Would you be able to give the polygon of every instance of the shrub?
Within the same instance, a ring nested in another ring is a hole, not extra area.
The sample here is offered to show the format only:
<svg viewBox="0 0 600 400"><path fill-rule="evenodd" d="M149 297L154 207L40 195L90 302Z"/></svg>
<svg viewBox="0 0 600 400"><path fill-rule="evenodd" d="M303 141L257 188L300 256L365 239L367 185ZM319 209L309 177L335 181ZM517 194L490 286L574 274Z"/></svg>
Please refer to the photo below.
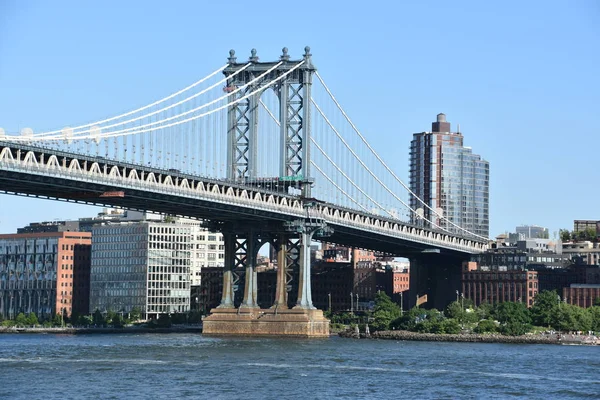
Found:
<svg viewBox="0 0 600 400"><path fill-rule="evenodd" d="M497 327L495 322L491 320L487 319L479 322L477 326L472 330L476 333L480 334L485 333L492 333L497 332Z"/></svg>

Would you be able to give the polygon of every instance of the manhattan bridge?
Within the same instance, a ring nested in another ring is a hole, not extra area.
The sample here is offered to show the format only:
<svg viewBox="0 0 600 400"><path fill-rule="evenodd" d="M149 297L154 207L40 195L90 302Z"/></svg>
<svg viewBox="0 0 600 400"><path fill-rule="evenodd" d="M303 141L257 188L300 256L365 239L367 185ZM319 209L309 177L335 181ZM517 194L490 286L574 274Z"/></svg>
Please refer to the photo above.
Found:
<svg viewBox="0 0 600 400"><path fill-rule="evenodd" d="M310 243L316 240L375 251L394 256L409 258L411 263L411 306L425 294L429 306L442 307L451 300L459 286L461 264L469 255L486 250L488 240L462 228L418 198L379 155L345 111L313 64L309 47L300 59L292 59L286 47L277 61L262 62L253 48L248 60L239 60L231 49L226 64L186 87L140 108L97 121L45 132L35 132L27 127L17 134L0 130L0 193L149 211L203 220L208 228L223 232L225 248L224 288L220 309L256 309L256 259L259 248L269 242L277 252L278 278L274 309L286 309L288 304L304 310L312 310L310 271ZM298 299L287 299L290 284L297 285ZM296 271L297 282L293 282L291 271Z"/></svg>

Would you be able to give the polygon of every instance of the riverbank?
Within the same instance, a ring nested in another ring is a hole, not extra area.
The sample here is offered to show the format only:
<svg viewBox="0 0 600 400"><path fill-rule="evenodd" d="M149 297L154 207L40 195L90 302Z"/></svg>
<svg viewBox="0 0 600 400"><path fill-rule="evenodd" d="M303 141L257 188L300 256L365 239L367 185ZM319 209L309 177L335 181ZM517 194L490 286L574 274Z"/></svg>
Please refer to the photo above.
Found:
<svg viewBox="0 0 600 400"><path fill-rule="evenodd" d="M573 344L600 345L600 340L597 336L577 335L545 335L539 334L535 335L507 336L495 334L442 334L422 333L406 331L378 331L368 336L363 333L359 335L362 338L393 340L421 341L436 342L458 342L481 343L500 343L523 344ZM355 332L349 331L339 332L339 336L349 338L358 338Z"/></svg>
<svg viewBox="0 0 600 400"><path fill-rule="evenodd" d="M201 325L190 325L188 326L173 326L169 328L132 327L116 328L109 328L93 327L83 328L65 327L45 328L41 327L31 328L17 328L13 327L9 328L0 328L0 334L5 333L9 333L13 334L17 333L30 334L104 334L127 333L201 333L202 329Z"/></svg>

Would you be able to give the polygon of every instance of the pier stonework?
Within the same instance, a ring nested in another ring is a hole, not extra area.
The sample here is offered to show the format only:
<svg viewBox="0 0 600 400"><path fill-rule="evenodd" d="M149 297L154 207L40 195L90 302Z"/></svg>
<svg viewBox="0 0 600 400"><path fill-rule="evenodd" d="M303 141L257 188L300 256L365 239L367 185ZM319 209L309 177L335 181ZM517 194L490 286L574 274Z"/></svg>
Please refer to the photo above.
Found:
<svg viewBox="0 0 600 400"><path fill-rule="evenodd" d="M203 322L203 334L212 335L238 335L271 336L315 337L329 337L329 320L324 317L322 310L312 309L290 309L278 310L273 308L265 309L217 309L211 310L211 315L205 318Z"/></svg>

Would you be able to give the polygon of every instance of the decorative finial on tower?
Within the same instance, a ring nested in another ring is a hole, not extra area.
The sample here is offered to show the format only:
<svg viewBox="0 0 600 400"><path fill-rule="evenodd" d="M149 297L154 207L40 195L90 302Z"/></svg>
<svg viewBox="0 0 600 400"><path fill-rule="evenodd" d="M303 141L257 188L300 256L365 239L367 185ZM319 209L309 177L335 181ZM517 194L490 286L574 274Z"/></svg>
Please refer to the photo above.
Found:
<svg viewBox="0 0 600 400"><path fill-rule="evenodd" d="M288 53L288 48L286 47L285 46L282 50L282 55L280 56L280 60L283 61L289 61L290 57Z"/></svg>
<svg viewBox="0 0 600 400"><path fill-rule="evenodd" d="M308 58L311 57L312 54L310 54L310 48L311 47L307 46L303 49L305 50L304 58Z"/></svg>
<svg viewBox="0 0 600 400"><path fill-rule="evenodd" d="M235 50L231 49L229 52L229 56L228 61L230 64L233 64L237 62L237 58L235 56Z"/></svg>
<svg viewBox="0 0 600 400"><path fill-rule="evenodd" d="M258 62L259 59L257 55L257 50L253 48L251 51L251 57L249 59L250 62Z"/></svg>

